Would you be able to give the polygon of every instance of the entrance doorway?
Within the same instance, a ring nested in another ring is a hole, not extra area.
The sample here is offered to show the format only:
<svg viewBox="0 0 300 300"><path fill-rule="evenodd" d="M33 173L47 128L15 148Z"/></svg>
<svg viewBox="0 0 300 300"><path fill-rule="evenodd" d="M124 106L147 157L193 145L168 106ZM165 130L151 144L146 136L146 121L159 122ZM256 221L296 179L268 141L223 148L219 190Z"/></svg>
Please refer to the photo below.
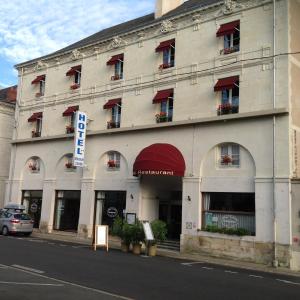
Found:
<svg viewBox="0 0 300 300"><path fill-rule="evenodd" d="M76 232L78 227L79 216L80 206L80 195L81 195L80 191L56 191L55 213L54 218L54 230L69 231Z"/></svg>
<svg viewBox="0 0 300 300"><path fill-rule="evenodd" d="M168 233L167 234L167 238L176 240L180 239L182 219L182 194L181 190L176 192L172 192L170 196L171 196L170 199L166 200L161 200L159 204L159 219L163 221L167 224Z"/></svg>
<svg viewBox="0 0 300 300"><path fill-rule="evenodd" d="M123 218L123 213L125 209L126 205L126 191L96 191L96 195L94 215L94 225L108 225L111 229L113 224L114 220L117 216Z"/></svg>
<svg viewBox="0 0 300 300"><path fill-rule="evenodd" d="M25 190L27 191L22 191L22 205L26 206L25 207L25 210L30 216L34 221L34 228L39 228L41 214L42 204L42 197L43 191L41 190Z"/></svg>

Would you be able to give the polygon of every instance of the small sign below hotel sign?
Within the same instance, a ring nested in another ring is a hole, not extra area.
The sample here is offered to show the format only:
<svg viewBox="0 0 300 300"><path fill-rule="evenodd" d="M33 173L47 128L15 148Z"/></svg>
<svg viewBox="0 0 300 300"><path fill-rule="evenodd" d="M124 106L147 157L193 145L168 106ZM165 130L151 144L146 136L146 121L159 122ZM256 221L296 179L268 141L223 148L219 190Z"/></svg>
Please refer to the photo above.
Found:
<svg viewBox="0 0 300 300"><path fill-rule="evenodd" d="M86 130L87 122L87 115L82 112L78 111L76 112L75 125L74 144L74 148L73 165L77 167L84 167L84 163L85 145Z"/></svg>

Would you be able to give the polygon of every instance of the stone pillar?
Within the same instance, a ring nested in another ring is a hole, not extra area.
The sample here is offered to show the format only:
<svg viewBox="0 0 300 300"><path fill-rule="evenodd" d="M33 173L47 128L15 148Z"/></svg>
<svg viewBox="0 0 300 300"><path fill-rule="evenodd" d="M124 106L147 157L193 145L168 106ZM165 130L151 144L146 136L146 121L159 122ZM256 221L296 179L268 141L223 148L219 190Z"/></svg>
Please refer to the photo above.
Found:
<svg viewBox="0 0 300 300"><path fill-rule="evenodd" d="M201 178L197 177L184 177L183 180L182 206L182 235L197 235L197 229L201 229L201 199L200 186Z"/></svg>
<svg viewBox="0 0 300 300"><path fill-rule="evenodd" d="M93 228L94 210L95 200L94 179L86 178L87 179L82 179L81 184L81 193L80 210L79 219L78 232L78 236L84 238L91 238L93 233Z"/></svg>
<svg viewBox="0 0 300 300"><path fill-rule="evenodd" d="M21 186L22 188L22 182L24 181L17 179L13 180L7 180L6 182L5 199L4 204L6 204L10 202L15 203L21 203L22 193Z"/></svg>
<svg viewBox="0 0 300 300"><path fill-rule="evenodd" d="M43 187L42 206L40 223L40 227L41 232L46 233L51 233L53 229L55 202L55 190L56 180L54 179L45 179L44 182Z"/></svg>
<svg viewBox="0 0 300 300"><path fill-rule="evenodd" d="M127 184L126 203L126 213L136 213L137 217L137 218L141 218L142 213L141 202L140 183L140 181L138 177L127 178Z"/></svg>

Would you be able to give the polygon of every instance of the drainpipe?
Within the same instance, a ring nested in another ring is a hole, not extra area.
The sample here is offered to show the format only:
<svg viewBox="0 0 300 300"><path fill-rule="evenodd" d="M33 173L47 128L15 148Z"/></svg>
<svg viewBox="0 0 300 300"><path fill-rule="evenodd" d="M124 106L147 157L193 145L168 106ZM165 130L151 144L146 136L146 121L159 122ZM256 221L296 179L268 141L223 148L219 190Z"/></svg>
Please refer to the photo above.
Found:
<svg viewBox="0 0 300 300"><path fill-rule="evenodd" d="M272 174L273 192L273 232L274 246L273 261L273 265L274 267L278 267L277 253L277 245L276 247L277 239L277 233L276 210L276 118L274 114L273 119L273 156L272 154L273 162ZM276 52L276 0L273 0L273 109L277 108L276 107L276 56L275 58Z"/></svg>

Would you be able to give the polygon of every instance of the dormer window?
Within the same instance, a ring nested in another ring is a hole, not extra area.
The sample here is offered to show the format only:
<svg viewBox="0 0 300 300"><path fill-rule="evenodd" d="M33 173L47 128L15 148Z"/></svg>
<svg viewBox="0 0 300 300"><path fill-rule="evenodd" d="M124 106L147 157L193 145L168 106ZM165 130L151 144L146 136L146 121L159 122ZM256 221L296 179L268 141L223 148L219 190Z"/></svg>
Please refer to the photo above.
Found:
<svg viewBox="0 0 300 300"><path fill-rule="evenodd" d="M81 83L81 65L77 65L79 66L70 67L72 68L66 73L66 76L73 77L73 83L70 87L70 89L74 90L79 88Z"/></svg>
<svg viewBox="0 0 300 300"><path fill-rule="evenodd" d="M175 65L175 39L170 40L166 41L160 43L156 50L157 53L162 53L162 63L159 67L160 71L161 70L176 66Z"/></svg>
<svg viewBox="0 0 300 300"><path fill-rule="evenodd" d="M103 107L105 109L111 109L111 118L107 123L107 129L118 128L120 127L121 115L121 98L116 98L118 99L112 99L107 102Z"/></svg>
<svg viewBox="0 0 300 300"><path fill-rule="evenodd" d="M114 66L114 75L111 76L111 80L118 80L123 79L123 74L124 58L124 54L117 54L119 55L112 56L108 62L107 60L107 65L110 66Z"/></svg>
<svg viewBox="0 0 300 300"><path fill-rule="evenodd" d="M155 115L156 121L157 123L170 122L172 121L173 113L173 89L170 89L166 90L158 91L156 95L153 100L153 104L159 104L160 106L160 112Z"/></svg>
<svg viewBox="0 0 300 300"><path fill-rule="evenodd" d="M45 83L46 75L40 75L36 77L31 83L31 84L36 85L38 85L39 89L39 91L34 95L37 97L39 97L44 96L45 90Z"/></svg>
<svg viewBox="0 0 300 300"><path fill-rule="evenodd" d="M219 29L216 33L217 37L221 37L224 39L223 42L224 46L222 50L221 49L220 54L229 54L234 52L238 52L240 49L240 22L239 20L221 25Z"/></svg>

